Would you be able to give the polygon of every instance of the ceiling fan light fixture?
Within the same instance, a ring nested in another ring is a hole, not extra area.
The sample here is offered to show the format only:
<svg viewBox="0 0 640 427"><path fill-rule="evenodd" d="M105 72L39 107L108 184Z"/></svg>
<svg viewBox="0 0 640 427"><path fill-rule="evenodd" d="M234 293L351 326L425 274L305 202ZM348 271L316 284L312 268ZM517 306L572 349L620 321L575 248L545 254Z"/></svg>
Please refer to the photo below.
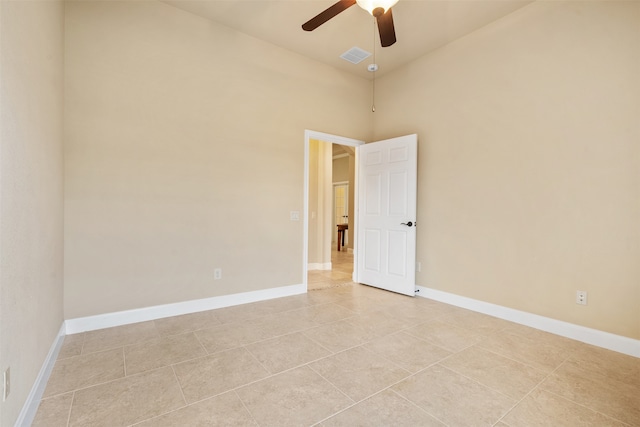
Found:
<svg viewBox="0 0 640 427"><path fill-rule="evenodd" d="M356 3L362 8L367 11L372 15L374 15L374 11L379 8L383 9L385 13L399 1L397 0L356 0Z"/></svg>

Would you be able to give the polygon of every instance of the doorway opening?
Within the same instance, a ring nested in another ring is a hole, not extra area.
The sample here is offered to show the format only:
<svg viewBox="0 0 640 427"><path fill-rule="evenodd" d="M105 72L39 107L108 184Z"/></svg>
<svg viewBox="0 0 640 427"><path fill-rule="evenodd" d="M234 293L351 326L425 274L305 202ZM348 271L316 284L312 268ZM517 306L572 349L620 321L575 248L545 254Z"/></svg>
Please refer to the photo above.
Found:
<svg viewBox="0 0 640 427"><path fill-rule="evenodd" d="M308 291L352 284L357 281L355 252L357 227L355 221L356 200L353 200L357 190L355 163L355 148L365 142L313 131L305 131L305 161L304 234L303 279ZM338 224L342 235L338 236ZM342 240L344 234L344 246Z"/></svg>

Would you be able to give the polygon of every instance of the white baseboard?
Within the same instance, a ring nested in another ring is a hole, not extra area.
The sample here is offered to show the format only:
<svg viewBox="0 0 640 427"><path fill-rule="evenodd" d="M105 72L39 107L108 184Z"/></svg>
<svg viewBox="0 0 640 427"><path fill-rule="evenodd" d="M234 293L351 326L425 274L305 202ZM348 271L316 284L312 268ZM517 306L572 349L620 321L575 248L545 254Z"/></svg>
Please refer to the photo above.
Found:
<svg viewBox="0 0 640 427"><path fill-rule="evenodd" d="M614 351L640 358L640 341L630 338L558 320L473 299L421 286L416 286L417 291L416 295L485 314L576 340Z"/></svg>
<svg viewBox="0 0 640 427"><path fill-rule="evenodd" d="M30 391L15 424L15 427L30 426L35 418L37 411L48 381L56 361L64 340L65 334L65 326L63 322L43 364Z"/></svg>
<svg viewBox="0 0 640 427"><path fill-rule="evenodd" d="M203 311L259 301L307 293L305 284L300 284L255 291L182 302L123 311L65 320L66 334L72 334L140 322Z"/></svg>
<svg viewBox="0 0 640 427"><path fill-rule="evenodd" d="M332 263L330 262L328 263L309 263L307 267L308 272L309 271L324 270L331 270L332 268Z"/></svg>

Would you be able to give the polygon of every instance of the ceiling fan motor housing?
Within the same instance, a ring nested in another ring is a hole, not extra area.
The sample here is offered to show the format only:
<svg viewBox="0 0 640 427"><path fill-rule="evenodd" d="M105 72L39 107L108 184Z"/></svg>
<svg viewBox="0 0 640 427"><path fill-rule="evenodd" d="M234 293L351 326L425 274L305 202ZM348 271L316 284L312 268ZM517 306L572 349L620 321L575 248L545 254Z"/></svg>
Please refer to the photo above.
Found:
<svg viewBox="0 0 640 427"><path fill-rule="evenodd" d="M375 17L383 14L398 2L398 0L356 0L356 3L362 8L370 13Z"/></svg>

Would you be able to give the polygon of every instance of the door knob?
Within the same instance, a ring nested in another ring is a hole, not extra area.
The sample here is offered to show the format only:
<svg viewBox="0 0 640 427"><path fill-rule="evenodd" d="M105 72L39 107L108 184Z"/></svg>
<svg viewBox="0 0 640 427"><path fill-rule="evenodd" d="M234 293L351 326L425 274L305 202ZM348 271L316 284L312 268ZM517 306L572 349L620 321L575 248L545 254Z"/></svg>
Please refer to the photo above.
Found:
<svg viewBox="0 0 640 427"><path fill-rule="evenodd" d="M408 223L401 223L401 225L405 225L409 227L413 226L413 222L411 221L406 222Z"/></svg>

